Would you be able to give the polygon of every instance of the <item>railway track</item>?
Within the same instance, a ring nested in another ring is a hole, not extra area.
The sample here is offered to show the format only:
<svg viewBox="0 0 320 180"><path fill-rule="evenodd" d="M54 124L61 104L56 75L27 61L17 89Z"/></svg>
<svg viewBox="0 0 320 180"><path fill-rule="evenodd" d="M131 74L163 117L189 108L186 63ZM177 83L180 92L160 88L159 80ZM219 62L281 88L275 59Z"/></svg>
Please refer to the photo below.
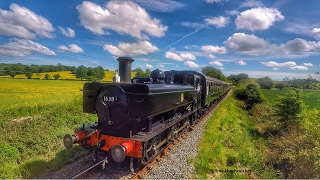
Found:
<svg viewBox="0 0 320 180"><path fill-rule="evenodd" d="M144 174L150 170L160 161L162 157L170 152L170 150L174 148L176 144L177 144L181 141L195 128L196 128L197 124L190 126L188 130L182 133L170 144L150 162L142 168L130 167L130 169L126 168L126 173L124 173L124 179L140 179L144 178ZM120 173L123 171L121 170L119 171L112 168L113 167L119 165L111 162L108 162L108 159L104 158L100 158L96 163L72 177L70 178L73 179L88 179L100 177L95 174L100 173L104 173L109 174L116 173ZM199 121L200 122L205 118L212 115L212 114L221 102L228 96L230 92L218 102L214 104L206 114L201 117ZM121 162L120 166L128 166L129 163L130 162L126 161L122 163ZM129 173L133 171L134 169L135 173Z"/></svg>

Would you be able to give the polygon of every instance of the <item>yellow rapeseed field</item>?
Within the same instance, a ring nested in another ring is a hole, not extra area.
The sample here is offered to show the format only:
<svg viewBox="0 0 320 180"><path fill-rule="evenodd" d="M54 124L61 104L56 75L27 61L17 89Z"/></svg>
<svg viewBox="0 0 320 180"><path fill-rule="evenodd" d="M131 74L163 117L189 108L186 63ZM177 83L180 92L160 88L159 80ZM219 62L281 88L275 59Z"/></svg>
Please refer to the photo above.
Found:
<svg viewBox="0 0 320 180"><path fill-rule="evenodd" d="M29 107L36 107L40 105L43 106L47 105L60 103L66 101L73 100L75 97L83 95L82 94L81 90L85 81L75 81L53 80L46 80L20 79L4 78L0 78L0 114L9 110L14 110L18 108Z"/></svg>

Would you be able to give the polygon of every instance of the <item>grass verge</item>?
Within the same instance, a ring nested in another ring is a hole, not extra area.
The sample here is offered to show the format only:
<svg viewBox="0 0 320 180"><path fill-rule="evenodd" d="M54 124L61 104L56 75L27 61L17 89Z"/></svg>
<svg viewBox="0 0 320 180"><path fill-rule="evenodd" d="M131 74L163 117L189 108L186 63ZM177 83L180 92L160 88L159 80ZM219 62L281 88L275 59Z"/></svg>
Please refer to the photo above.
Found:
<svg viewBox="0 0 320 180"><path fill-rule="evenodd" d="M264 152L267 151L268 146L267 145L268 141L259 136L255 127L255 123L245 111L237 106L237 101L230 95L220 106L208 122L203 137L202 141L199 146L200 150L199 154L193 161L196 167L197 177L202 179L215 178L277 178L277 172L266 165L267 158Z"/></svg>

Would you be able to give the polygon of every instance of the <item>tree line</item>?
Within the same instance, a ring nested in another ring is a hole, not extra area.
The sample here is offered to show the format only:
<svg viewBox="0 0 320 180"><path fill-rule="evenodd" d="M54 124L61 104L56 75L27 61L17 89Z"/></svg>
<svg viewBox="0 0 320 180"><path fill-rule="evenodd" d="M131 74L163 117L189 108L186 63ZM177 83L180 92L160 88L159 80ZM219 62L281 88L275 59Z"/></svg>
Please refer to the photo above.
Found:
<svg viewBox="0 0 320 180"><path fill-rule="evenodd" d="M0 63L0 76L8 75L12 77L13 79L16 75L21 74L25 74L25 76L29 79L31 79L33 75L38 73L53 72L67 71L71 71L71 73L76 75L77 78L86 79L101 80L103 79L105 75L104 71L108 71L108 69L104 69L100 66L94 68L88 67L86 67L82 65L78 67L62 65L63 64L59 63L56 65L24 65L20 63L16 64L6 64L2 63L1 65ZM59 79L61 75L57 74L56 74L52 77L55 79ZM49 74L46 74L44 78L45 79L49 79L51 78Z"/></svg>

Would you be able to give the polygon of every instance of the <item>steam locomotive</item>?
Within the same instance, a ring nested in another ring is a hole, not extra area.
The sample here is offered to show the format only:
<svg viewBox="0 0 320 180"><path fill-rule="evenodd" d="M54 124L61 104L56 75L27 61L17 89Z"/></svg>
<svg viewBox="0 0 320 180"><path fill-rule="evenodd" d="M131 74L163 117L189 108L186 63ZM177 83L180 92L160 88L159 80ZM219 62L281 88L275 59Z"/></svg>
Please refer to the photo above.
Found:
<svg viewBox="0 0 320 180"><path fill-rule="evenodd" d="M164 72L158 69L152 71L149 78L130 78L133 59L129 57L120 57L116 60L119 62L119 68L120 82L108 83L86 82L83 87L83 112L97 114L98 118L98 122L88 125L84 125L76 129L73 135L65 135L64 140L64 144L66 148L70 148L75 143L92 150L109 152L113 160L117 162L122 162L126 157L130 157L131 166L134 158L143 163L147 163L153 158L176 137L183 132L192 124L197 123L198 118L208 110L208 108L221 99L231 88L230 84L204 75L196 71L181 71L173 70Z"/></svg>

